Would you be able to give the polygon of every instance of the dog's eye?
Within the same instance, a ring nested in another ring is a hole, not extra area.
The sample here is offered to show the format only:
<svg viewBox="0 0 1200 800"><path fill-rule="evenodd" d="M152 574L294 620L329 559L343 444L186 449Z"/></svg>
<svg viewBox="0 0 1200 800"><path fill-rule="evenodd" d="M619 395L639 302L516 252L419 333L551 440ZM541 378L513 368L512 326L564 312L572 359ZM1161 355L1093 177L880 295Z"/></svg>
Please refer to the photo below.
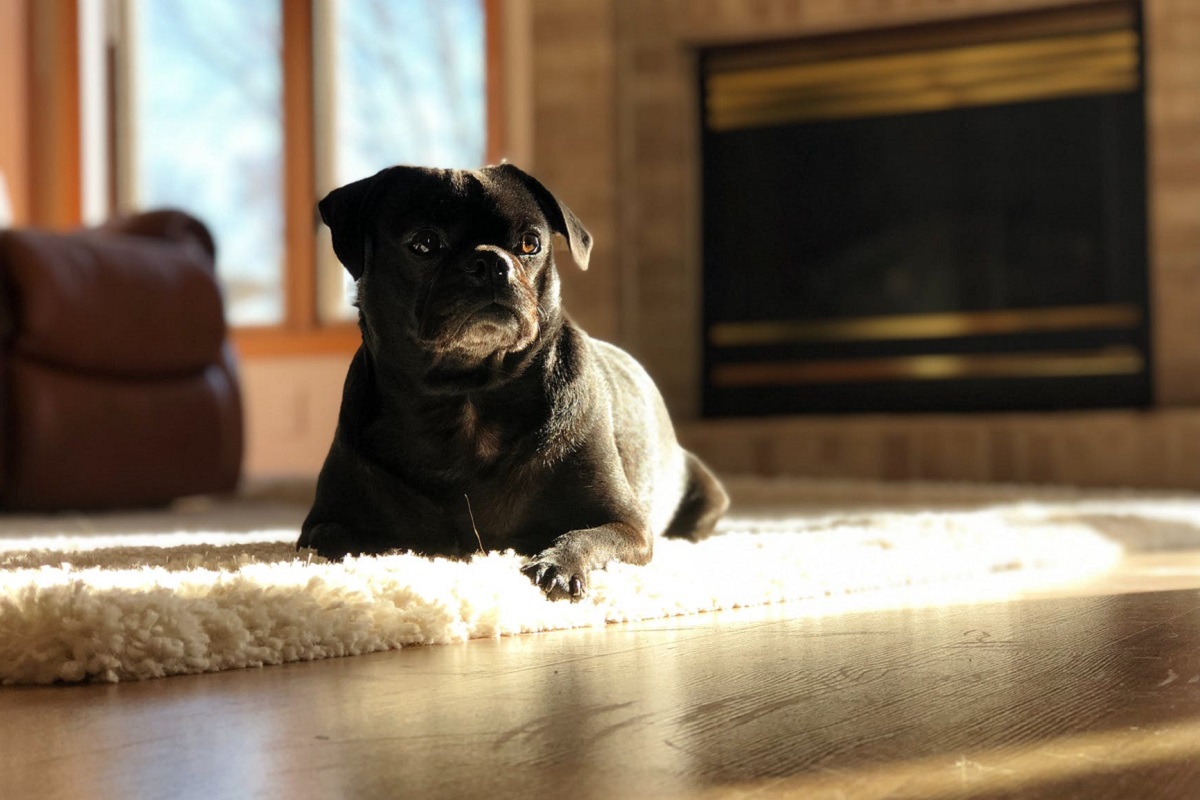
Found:
<svg viewBox="0 0 1200 800"><path fill-rule="evenodd" d="M440 237L437 232L431 229L422 229L413 234L408 242L408 246L414 253L424 256L431 255L443 249L444 245Z"/></svg>
<svg viewBox="0 0 1200 800"><path fill-rule="evenodd" d="M519 248L522 255L532 255L538 253L541 248L540 238L536 232L527 232L522 235L520 241Z"/></svg>

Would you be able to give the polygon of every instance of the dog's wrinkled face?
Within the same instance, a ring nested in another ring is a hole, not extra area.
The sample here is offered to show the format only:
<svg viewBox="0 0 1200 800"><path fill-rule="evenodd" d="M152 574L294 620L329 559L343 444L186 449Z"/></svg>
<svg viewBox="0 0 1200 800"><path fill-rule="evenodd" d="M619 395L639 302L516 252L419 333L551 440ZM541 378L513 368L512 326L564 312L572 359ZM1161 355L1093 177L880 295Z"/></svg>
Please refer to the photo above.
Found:
<svg viewBox="0 0 1200 800"><path fill-rule="evenodd" d="M495 360L530 349L546 325L559 317L559 292L550 239L555 232L565 235L577 262L586 269L591 239L575 217L534 179L510 164L471 171L394 167L330 193L320 204L321 215L332 231L335 252L357 282L361 316L368 345L383 351L420 350L433 365L446 360L465 367Z"/></svg>

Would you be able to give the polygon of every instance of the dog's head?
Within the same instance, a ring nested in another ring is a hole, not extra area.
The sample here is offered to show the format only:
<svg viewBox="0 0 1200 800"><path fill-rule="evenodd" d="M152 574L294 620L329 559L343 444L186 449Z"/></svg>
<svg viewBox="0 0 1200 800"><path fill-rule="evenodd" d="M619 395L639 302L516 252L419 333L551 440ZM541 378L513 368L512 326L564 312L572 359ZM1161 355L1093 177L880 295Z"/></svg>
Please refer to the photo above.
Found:
<svg viewBox="0 0 1200 800"><path fill-rule="evenodd" d="M499 363L533 349L547 330L560 321L559 288L550 239L555 232L564 236L579 267L587 269L592 239L577 217L539 182L515 166L504 164L476 171L432 169L398 166L332 191L318 204L322 220L330 227L335 254L356 281L361 322L367 347L395 360L420 357L426 368L446 367L462 370Z"/></svg>

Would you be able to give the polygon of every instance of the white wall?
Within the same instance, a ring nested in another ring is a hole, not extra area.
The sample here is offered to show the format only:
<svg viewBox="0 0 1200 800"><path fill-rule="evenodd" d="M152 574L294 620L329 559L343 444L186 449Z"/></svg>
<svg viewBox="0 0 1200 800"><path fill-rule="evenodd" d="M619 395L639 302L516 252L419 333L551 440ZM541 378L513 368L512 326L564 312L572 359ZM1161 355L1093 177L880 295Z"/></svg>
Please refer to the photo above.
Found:
<svg viewBox="0 0 1200 800"><path fill-rule="evenodd" d="M249 479L290 476L316 476L332 441L345 376L350 360L350 355L315 356L242 359L240 369L245 418L245 454L242 473Z"/></svg>

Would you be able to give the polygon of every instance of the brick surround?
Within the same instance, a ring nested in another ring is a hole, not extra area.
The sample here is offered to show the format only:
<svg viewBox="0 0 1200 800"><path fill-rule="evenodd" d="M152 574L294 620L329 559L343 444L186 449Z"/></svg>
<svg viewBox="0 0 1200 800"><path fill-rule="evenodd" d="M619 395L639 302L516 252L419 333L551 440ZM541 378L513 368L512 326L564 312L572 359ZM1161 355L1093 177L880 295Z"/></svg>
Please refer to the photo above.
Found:
<svg viewBox="0 0 1200 800"><path fill-rule="evenodd" d="M1155 410L994 415L758 418L717 422L698 420L700 367L698 134L695 84L696 46L812 35L1077 4L1074 0L533 0L533 151L538 174L572 205L597 236L598 248L589 273L565 275L567 305L591 332L623 344L641 359L659 384L687 442L720 470L758 473L899 479L921 478L1200 488L1200 90L1200 3L1190 0L1144 0L1148 93L1150 233L1156 404Z"/></svg>

